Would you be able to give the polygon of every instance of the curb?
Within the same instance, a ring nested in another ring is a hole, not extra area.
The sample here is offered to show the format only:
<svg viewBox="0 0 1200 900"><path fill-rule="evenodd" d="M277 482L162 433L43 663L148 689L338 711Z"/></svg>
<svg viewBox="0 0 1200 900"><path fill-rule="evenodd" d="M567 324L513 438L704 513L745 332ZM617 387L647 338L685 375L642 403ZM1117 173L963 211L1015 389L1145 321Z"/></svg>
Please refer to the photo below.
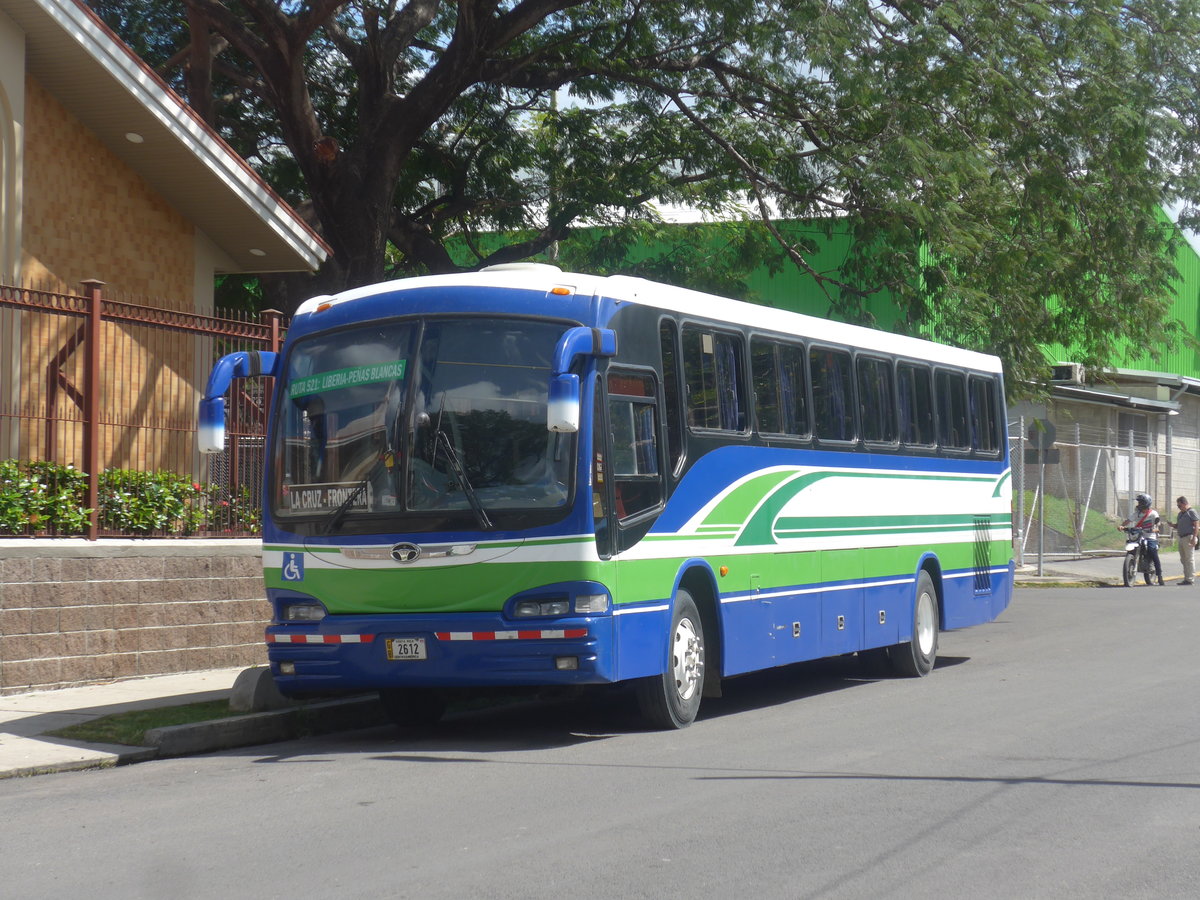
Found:
<svg viewBox="0 0 1200 900"><path fill-rule="evenodd" d="M138 755L136 751L148 748L122 748L131 752L120 754L119 764L142 761L148 758L168 758L198 754L251 745L272 743L309 735L375 726L388 721L378 698L374 696L363 696L203 722L151 729L144 734L153 756Z"/></svg>
<svg viewBox="0 0 1200 900"><path fill-rule="evenodd" d="M1029 580L1015 582L1015 587L1024 589L1053 588L1115 587L1122 586L1109 581L1104 581L1096 579L1045 576L1047 580L1039 581Z"/></svg>

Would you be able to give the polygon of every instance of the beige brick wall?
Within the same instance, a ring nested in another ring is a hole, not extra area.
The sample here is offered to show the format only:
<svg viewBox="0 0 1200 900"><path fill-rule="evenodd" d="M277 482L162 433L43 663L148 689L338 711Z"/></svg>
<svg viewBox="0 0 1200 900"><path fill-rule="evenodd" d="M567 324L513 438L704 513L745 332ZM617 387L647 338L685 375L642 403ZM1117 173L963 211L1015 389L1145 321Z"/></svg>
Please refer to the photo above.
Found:
<svg viewBox="0 0 1200 900"><path fill-rule="evenodd" d="M21 283L58 292L82 294L81 280L94 278L105 282L104 297L153 307L191 311L195 308L196 234L194 226L112 153L32 77L26 79ZM197 396L195 338L144 327L110 322L103 325L101 410L107 423L100 440L101 466L152 469L164 468L188 475L193 461L188 430ZM41 415L52 361L57 358L68 381L79 388L84 383L82 347L72 348L80 318L22 315L20 406ZM82 429L62 426L48 451L42 423L28 418L20 431L18 457L51 457L60 462L82 464ZM54 414L77 420L83 415L65 390L58 394ZM140 426L160 429L153 442L135 429Z"/></svg>
<svg viewBox="0 0 1200 900"><path fill-rule="evenodd" d="M95 278L107 282L109 294L163 308L190 309L195 265L195 227L122 162L60 104L30 75L26 80L23 191L22 279L37 285L55 285L50 289L75 292L81 280Z"/></svg>
<svg viewBox="0 0 1200 900"><path fill-rule="evenodd" d="M263 633L270 616L263 586L259 542L212 542L209 550L189 542L139 542L131 549L112 544L57 553L52 547L0 552L0 694L62 687L137 676L266 664Z"/></svg>

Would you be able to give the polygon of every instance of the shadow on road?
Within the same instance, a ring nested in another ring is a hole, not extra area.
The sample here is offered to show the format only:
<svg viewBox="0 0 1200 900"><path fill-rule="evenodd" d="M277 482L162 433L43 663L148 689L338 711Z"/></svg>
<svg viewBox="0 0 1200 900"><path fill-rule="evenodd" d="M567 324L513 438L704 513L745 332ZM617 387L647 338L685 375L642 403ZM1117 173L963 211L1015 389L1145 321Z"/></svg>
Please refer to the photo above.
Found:
<svg viewBox="0 0 1200 900"><path fill-rule="evenodd" d="M599 686L564 696L514 698L478 709L453 712L435 726L403 728L383 726L307 739L303 751L288 745L286 752L257 759L257 763L316 762L323 746L344 753L376 754L377 759L410 762L479 762L478 757L452 754L508 753L570 747L652 729L640 718L632 688L627 685ZM737 715L839 691L853 690L888 678L869 675L856 657L848 656L789 665L724 680L722 697L704 699L698 721ZM936 668L944 669L967 662L969 657L939 657ZM394 752L399 744L405 751Z"/></svg>

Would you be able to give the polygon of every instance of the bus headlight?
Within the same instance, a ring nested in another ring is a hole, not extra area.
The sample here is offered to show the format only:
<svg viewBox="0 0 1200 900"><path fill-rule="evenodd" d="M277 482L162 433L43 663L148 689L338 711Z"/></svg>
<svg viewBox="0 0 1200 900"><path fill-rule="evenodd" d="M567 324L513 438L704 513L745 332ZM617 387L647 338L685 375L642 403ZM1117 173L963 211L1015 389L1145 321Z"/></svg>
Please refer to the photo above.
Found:
<svg viewBox="0 0 1200 900"><path fill-rule="evenodd" d="M325 609L320 603L314 602L291 603L284 607L282 613L282 621L317 621L323 619L327 614Z"/></svg>
<svg viewBox="0 0 1200 900"><path fill-rule="evenodd" d="M526 600L517 602L513 609L514 617L536 617L561 616L569 613L569 605L567 600L544 601Z"/></svg>
<svg viewBox="0 0 1200 900"><path fill-rule="evenodd" d="M608 606L608 594L592 594L590 595L578 595L575 599L575 612L583 614L595 614L607 612Z"/></svg>

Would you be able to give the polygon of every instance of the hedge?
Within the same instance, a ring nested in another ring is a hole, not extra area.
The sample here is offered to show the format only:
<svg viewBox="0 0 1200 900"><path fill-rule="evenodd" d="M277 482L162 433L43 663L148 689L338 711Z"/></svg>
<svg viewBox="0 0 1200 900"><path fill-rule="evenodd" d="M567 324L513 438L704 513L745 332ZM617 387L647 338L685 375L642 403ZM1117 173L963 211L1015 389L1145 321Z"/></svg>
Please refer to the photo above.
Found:
<svg viewBox="0 0 1200 900"><path fill-rule="evenodd" d="M171 472L106 469L99 478L99 530L105 534L142 536L146 535L187 536L200 534L259 533L262 515L256 500L244 486L233 496L220 485L195 482ZM0 534L66 536L86 534L90 510L86 505L87 475L72 466L40 461L0 460Z"/></svg>

